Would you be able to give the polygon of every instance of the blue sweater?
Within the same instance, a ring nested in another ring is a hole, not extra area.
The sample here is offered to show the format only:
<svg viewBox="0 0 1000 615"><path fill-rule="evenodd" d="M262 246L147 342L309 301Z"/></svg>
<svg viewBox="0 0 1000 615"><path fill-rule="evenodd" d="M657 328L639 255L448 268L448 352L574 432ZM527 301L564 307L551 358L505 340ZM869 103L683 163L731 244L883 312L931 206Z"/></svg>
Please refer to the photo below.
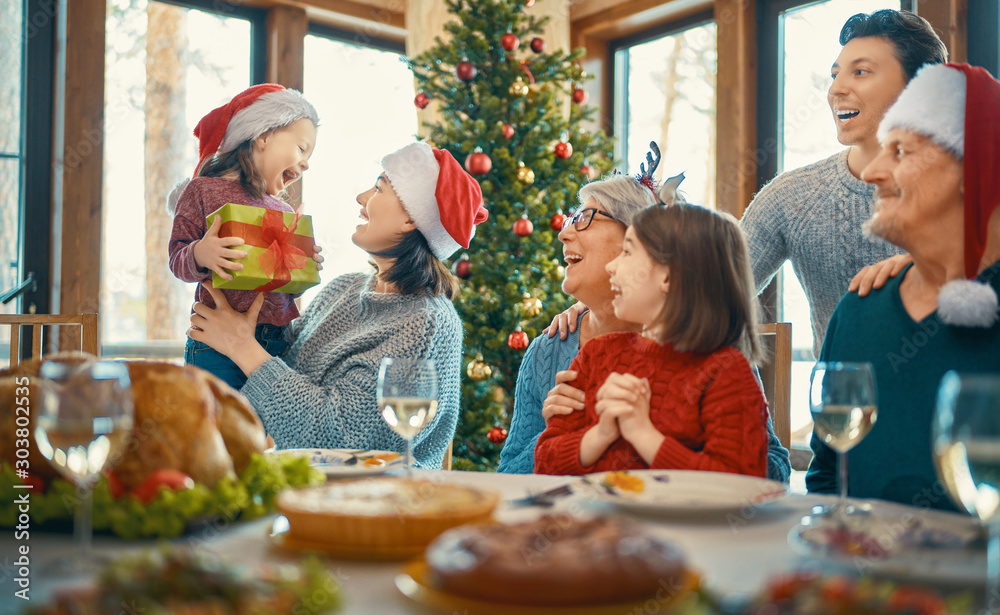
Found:
<svg viewBox="0 0 1000 615"><path fill-rule="evenodd" d="M878 398L877 419L870 433L848 453L848 493L853 497L885 499L915 506L957 510L937 477L932 455L931 434L938 386L943 375L948 371L1000 374L1000 323L988 329L946 326L935 312L915 323L904 308L899 292L900 284L910 270L908 266L903 273L889 280L883 288L862 299L855 293L849 293L842 298L831 319L821 354L821 361L871 362L874 366ZM836 454L814 434L811 445L815 454L805 480L810 492L837 492ZM978 277L1000 290L1000 263L995 263Z"/></svg>
<svg viewBox="0 0 1000 615"><path fill-rule="evenodd" d="M550 338L546 335L540 335L533 340L525 354L520 367L515 393L514 410L508 437L502 450L498 472L527 474L533 472L535 466L534 453L538 438L545 429L545 422L542 415L542 406L549 391L555 384L556 372L568 369L580 349L579 338L581 314L576 331L563 340L557 336ZM768 422L768 478L788 483L791 469L787 450L781 444L773 430L773 426L769 417Z"/></svg>
<svg viewBox="0 0 1000 615"><path fill-rule="evenodd" d="M451 301L444 297L374 292L374 276L348 273L329 282L308 306L307 311L288 327L289 347L281 358L272 358L252 373L241 390L259 414L268 433L274 438L277 448L315 447L326 448L354 448L404 451L405 441L390 429L378 412L375 393L379 363L384 356L431 358L439 378L439 406L434 420L413 438L416 467L438 470L456 429L459 408L462 325Z"/></svg>

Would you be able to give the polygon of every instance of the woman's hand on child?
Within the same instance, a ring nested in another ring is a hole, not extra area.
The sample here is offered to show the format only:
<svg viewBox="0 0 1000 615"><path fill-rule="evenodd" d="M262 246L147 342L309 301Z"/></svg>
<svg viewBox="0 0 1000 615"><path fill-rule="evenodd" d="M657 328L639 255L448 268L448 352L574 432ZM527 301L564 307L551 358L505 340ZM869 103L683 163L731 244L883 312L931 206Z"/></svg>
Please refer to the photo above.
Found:
<svg viewBox="0 0 1000 615"><path fill-rule="evenodd" d="M242 250L235 250L230 248L244 243L241 237L219 237L219 232L221 225L221 217L217 215L206 232L204 237L193 244L193 253L196 265L200 268L213 271L226 280L232 280L233 276L225 270L242 270L243 264L235 263L229 259L240 259L247 256L247 252Z"/></svg>
<svg viewBox="0 0 1000 615"><path fill-rule="evenodd" d="M313 253L312 257L315 262L317 267L317 271L323 270L322 263L325 259L320 254L322 248L318 245L314 244L313 249Z"/></svg>
<svg viewBox="0 0 1000 615"><path fill-rule="evenodd" d="M557 332L562 340L567 339L568 334L576 331L579 316L590 309L581 302L577 302L571 306L565 311L555 316L549 326L543 330L550 338L555 336Z"/></svg>
<svg viewBox="0 0 1000 615"><path fill-rule="evenodd" d="M568 384L577 378L577 372L572 370L557 371L556 380L556 386L549 391L542 407L542 415L546 425L554 415L564 415L581 410L585 407L585 392Z"/></svg>
<svg viewBox="0 0 1000 615"><path fill-rule="evenodd" d="M193 340L202 342L235 361L238 356L248 354L254 347L261 348L255 337L255 332L258 316L264 301L264 293L259 293L246 312L237 312L230 305L222 291L214 288L209 280L201 283L211 295L216 305L214 309L200 302L195 303L193 308L194 312L190 317L191 327L187 333Z"/></svg>

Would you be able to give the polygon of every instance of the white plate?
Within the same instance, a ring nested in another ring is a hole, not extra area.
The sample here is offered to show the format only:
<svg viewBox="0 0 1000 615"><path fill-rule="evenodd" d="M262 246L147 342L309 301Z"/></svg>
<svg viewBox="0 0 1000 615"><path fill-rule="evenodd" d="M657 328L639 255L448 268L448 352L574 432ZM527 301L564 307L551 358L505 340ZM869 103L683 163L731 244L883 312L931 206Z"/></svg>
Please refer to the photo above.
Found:
<svg viewBox="0 0 1000 615"><path fill-rule="evenodd" d="M402 454L390 451L374 450L340 449L297 448L294 449L268 450L273 454L285 454L305 456L310 459L310 464L321 470L329 477L337 477L380 474L395 468L402 468L404 464L404 458ZM381 465L368 465L364 461L378 455L398 455L393 459Z"/></svg>
<svg viewBox="0 0 1000 615"><path fill-rule="evenodd" d="M627 470L626 474L643 480L643 491L636 492L608 486L605 480L609 472L598 473L585 476L584 480L596 497L622 508L638 512L675 514L716 513L739 511L784 497L787 487L782 483L761 478L726 473L683 470Z"/></svg>
<svg viewBox="0 0 1000 615"><path fill-rule="evenodd" d="M981 530L973 520L965 516L932 510L911 508L901 514L896 509L884 510L877 507L871 518L853 522L850 533L837 528L834 521L821 517L804 516L803 523L792 527L788 536L789 546L799 555L816 558L852 574L866 574L940 584L957 584L984 583L986 566L985 553L982 542L977 539Z"/></svg>

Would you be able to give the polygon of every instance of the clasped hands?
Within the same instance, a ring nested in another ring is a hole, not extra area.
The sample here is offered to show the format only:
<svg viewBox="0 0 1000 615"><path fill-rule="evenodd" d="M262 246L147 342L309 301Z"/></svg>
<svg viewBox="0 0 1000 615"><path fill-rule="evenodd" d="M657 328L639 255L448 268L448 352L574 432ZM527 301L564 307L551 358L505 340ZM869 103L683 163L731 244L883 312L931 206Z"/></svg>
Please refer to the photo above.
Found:
<svg viewBox="0 0 1000 615"><path fill-rule="evenodd" d="M650 404L651 392L648 380L631 375L612 372L598 391L595 409L599 419L596 429L601 441L609 444L621 437L631 442L655 429L650 418ZM577 378L577 371L567 370L556 373L556 385L549 392L543 404L542 413L546 423L554 416L581 410L585 407L585 393L569 384Z"/></svg>

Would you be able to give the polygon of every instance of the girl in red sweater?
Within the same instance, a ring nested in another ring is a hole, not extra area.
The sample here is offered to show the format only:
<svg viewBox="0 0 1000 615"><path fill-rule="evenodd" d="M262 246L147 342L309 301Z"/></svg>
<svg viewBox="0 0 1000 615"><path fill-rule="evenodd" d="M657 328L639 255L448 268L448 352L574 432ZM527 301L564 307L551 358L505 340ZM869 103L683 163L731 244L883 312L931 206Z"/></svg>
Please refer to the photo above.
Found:
<svg viewBox="0 0 1000 615"><path fill-rule="evenodd" d="M535 472L550 474L583 474L597 471L652 468L721 471L765 477L767 403L747 359L756 361L760 346L755 331L754 290L746 243L734 217L697 206L679 204L649 207L636 215L626 233L621 254L607 265L615 295L613 306L618 319L643 324L642 333L611 333L593 339L579 352L570 369L579 372L573 385L586 392L585 411L553 416L539 439L535 454Z"/></svg>

